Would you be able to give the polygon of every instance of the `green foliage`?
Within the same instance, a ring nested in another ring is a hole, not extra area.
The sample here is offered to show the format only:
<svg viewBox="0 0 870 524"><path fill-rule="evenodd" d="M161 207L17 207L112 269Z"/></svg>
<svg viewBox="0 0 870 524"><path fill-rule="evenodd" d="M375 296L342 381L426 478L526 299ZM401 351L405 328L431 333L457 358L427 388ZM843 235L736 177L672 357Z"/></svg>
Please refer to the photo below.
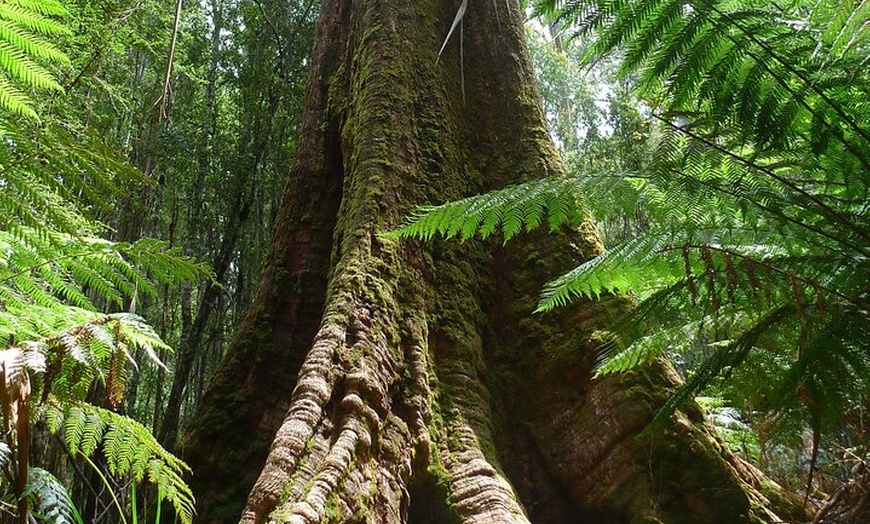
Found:
<svg viewBox="0 0 870 524"><path fill-rule="evenodd" d="M27 89L49 90L60 92L64 89L41 63L69 63L69 58L45 37L70 34L69 30L53 18L68 14L66 10L57 0L1 0L0 5L0 109L36 119L37 115L33 108Z"/></svg>
<svg viewBox="0 0 870 524"><path fill-rule="evenodd" d="M832 429L854 406L861 404L870 385L870 292L870 233L867 198L870 181L870 85L866 2L828 2L780 4L728 0L668 1L543 1L536 2L539 12L548 13L585 40L587 61L611 53L620 55L622 77L635 84L661 127L652 157L629 162L615 160L610 169L574 164L579 174L561 181L535 181L506 190L504 200L495 194L420 210L399 233L410 236L490 234L506 215L513 217L507 236L540 224L548 196L535 188L570 183L575 192L587 195L593 217L612 216L615 209L629 217L643 217L644 228L612 246L607 252L545 285L538 310L543 312L576 299L614 292L631 293L639 305L613 328L612 340L602 350L599 373L619 372L663 356L673 357L687 374L687 385L670 401L663 414L724 376L724 391L741 406L779 420L800 419L818 432ZM614 125L617 138L626 121Z"/></svg>
<svg viewBox="0 0 870 524"><path fill-rule="evenodd" d="M182 522L192 522L194 503L193 495L181 477L191 471L184 463L163 449L148 430L136 421L108 410L82 403L48 403L44 411L44 418L51 433L63 433L65 443L73 454L78 453L87 458L92 457L97 448L101 446L109 471L114 475L131 478L136 483L147 480L158 487L159 499L171 502Z"/></svg>
<svg viewBox="0 0 870 524"><path fill-rule="evenodd" d="M47 127L34 142L19 134L7 134L7 141L0 145L0 179L5 187L0 194L0 295L0 337L8 344L49 335L90 319L83 310L96 311L106 302L122 308L127 300L156 295L160 284L174 284L208 275L208 269L159 240L143 239L130 243L109 241L99 236L106 228L86 215L110 207L109 192L117 193L126 181L141 180L142 176L87 134L81 143L76 142L70 133L60 128Z"/></svg>
<svg viewBox="0 0 870 524"><path fill-rule="evenodd" d="M870 79L859 65L866 60L867 34L855 26L854 18L866 17L866 5L849 4L818 3L811 6L704 1L689 4L670 2L567 2L561 14L583 32L596 30L590 56L621 49L623 74L635 73L641 89L658 113L664 129L649 175L639 187L645 211L655 219L655 230L633 242L642 244L665 232L667 242L648 246L647 258L634 256L627 244L604 256L624 263L620 271L663 291L649 296L633 315L633 321L656 318L644 332L635 329L611 347L601 372L620 371L663 353L692 354L694 371L684 391L671 404L695 394L725 371L734 390L755 391L756 399L743 399L757 408L779 412L800 411L815 429L833 422L870 384L867 338L868 219L866 209L870 128L866 113ZM592 286L582 282L608 276L592 262L573 272L578 281L566 276L549 285L544 295L562 298L546 305L562 304L569 294L588 295ZM743 362L763 363L768 371L764 384L750 384L757 368L739 368ZM624 286L645 297L642 286ZM625 276L609 277L611 285Z"/></svg>
<svg viewBox="0 0 870 524"><path fill-rule="evenodd" d="M32 514L40 522L59 524L77 524L80 520L75 509L72 505L67 490L57 478L49 472L42 468L30 468L27 485L23 495L29 500Z"/></svg>
<svg viewBox="0 0 870 524"><path fill-rule="evenodd" d="M88 215L89 210L107 215L113 212L117 203L114 199L127 186L150 182L142 174L130 165L113 149L107 146L94 130L72 131L65 125L50 123L35 127L12 120L3 134L4 142L0 148L0 174L9 190L0 195L0 207L4 229L13 230L20 226L36 227L45 222L44 217L58 230L71 234L98 233L101 229L83 229L86 222L75 218L76 214Z"/></svg>
<svg viewBox="0 0 870 524"><path fill-rule="evenodd" d="M577 180L568 178L547 178L436 206L423 206L407 219L406 224L385 236L406 238L413 237L428 239L437 234L449 238L457 236L464 241L478 234L485 239L500 227L506 242L524 229L529 230L542 225L546 216L550 228L554 229L565 223L578 224L586 215L577 188Z"/></svg>
<svg viewBox="0 0 870 524"><path fill-rule="evenodd" d="M143 354L161 368L158 352L171 350L142 318L132 313L103 314L105 309L134 311L138 300L157 296L160 287L209 276L207 268L164 242L152 239L118 242L105 239L110 230L96 217L111 217L128 186L152 183L91 132L53 123L36 125L13 117L4 124L0 155L0 339L6 349L0 351L5 429L0 450L4 501L12 499L18 519L37 518L46 522L80 522L62 484L48 472L28 465L28 447L32 410L47 418L48 426L57 432L62 421L69 450L86 460L101 446L109 473L156 484L160 498L173 503L182 522L192 521L193 497L181 478L187 466L161 448L145 428L129 418L81 402L91 391L105 390L109 406L120 407L130 368L138 367L133 355ZM69 62L45 37L69 33L51 18L67 13L55 0L1 0L0 9L0 89L0 107L23 116L37 116L23 89L62 89L40 63Z"/></svg>

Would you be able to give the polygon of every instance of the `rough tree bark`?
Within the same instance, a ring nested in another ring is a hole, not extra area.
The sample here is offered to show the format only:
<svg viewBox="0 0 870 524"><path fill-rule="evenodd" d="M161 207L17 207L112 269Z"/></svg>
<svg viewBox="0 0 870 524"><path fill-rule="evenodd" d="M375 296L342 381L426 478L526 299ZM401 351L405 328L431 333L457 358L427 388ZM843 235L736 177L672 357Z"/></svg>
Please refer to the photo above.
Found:
<svg viewBox="0 0 870 524"><path fill-rule="evenodd" d="M436 53L460 2L440 0L324 0L298 153L257 298L186 434L181 451L196 473L192 480L202 522L367 522L374 523L773 522L774 510L793 509L764 479L722 449L695 408L675 414L668 424L638 436L676 381L665 366L655 366L626 376L590 381L597 331L626 306L617 300L580 304L553 315L531 316L540 281L601 250L591 224L553 236L528 236L504 248L447 242L424 244L379 239L377 232L393 228L414 204L442 201L563 170L545 127L523 39L521 13L517 0L471 1L463 21L463 38L455 37L436 66Z"/></svg>

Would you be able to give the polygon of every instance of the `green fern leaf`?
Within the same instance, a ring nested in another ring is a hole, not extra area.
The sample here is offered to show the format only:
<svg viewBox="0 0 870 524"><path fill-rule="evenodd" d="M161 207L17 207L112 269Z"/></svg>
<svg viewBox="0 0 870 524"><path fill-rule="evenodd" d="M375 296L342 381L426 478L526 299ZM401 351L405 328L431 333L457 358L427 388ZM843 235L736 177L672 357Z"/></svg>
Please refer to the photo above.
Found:
<svg viewBox="0 0 870 524"><path fill-rule="evenodd" d="M72 452L90 456L101 445L108 469L114 475L129 477L137 483L146 479L157 487L160 498L173 504L182 522L191 524L194 510L194 497L188 486L184 482L181 476L190 472L186 464L163 449L147 429L136 421L108 410L81 403L62 408L52 403L45 411L47 417L64 417L65 441ZM50 429L58 424L48 424Z"/></svg>
<svg viewBox="0 0 870 524"><path fill-rule="evenodd" d="M32 515L40 521L55 524L77 524L76 511L72 504L69 494L61 482L49 472L40 468L29 468L27 484L22 496L28 499Z"/></svg>
<svg viewBox="0 0 870 524"><path fill-rule="evenodd" d="M87 414L79 407L72 407L64 417L64 440L68 448L72 454L78 453L85 432L85 428L87 421Z"/></svg>
<svg viewBox="0 0 870 524"><path fill-rule="evenodd" d="M31 88L62 91L62 87L44 67L30 59L25 51L15 46L9 40L0 40L0 66L8 77L19 81L27 87Z"/></svg>
<svg viewBox="0 0 870 524"><path fill-rule="evenodd" d="M564 177L553 177L533 181L437 206L420 207L409 217L404 225L393 231L382 235L387 238L419 238L427 240L438 234L447 238L457 236L464 241L478 234L484 239L501 227L505 242L522 231L533 229L543 224L545 214L549 216L547 222L552 230L566 224L578 224L589 215L578 196L578 180Z"/></svg>
<svg viewBox="0 0 870 524"><path fill-rule="evenodd" d="M62 24L48 17L67 15L66 11L56 0L1 0L0 5L0 108L24 116L35 118L37 113L32 109L30 97L24 92L28 89L46 90L60 92L64 90L54 77L41 63L69 63L68 56L44 38L51 35L70 34Z"/></svg>
<svg viewBox="0 0 870 524"><path fill-rule="evenodd" d="M34 57L36 59L65 63L69 63L69 58L54 46L49 43L45 42L22 30L19 25L15 24L8 20L3 20L0 15L0 39L8 43L11 48L17 49L26 55ZM52 32L58 33L63 32L63 27L57 24L60 29ZM32 26L25 29L35 30Z"/></svg>
<svg viewBox="0 0 870 524"><path fill-rule="evenodd" d="M35 119L38 117L36 112L30 106L30 100L28 96L4 77L0 74L0 108L4 109L12 113Z"/></svg>
<svg viewBox="0 0 870 524"><path fill-rule="evenodd" d="M3 0L3 4L10 6L16 6L30 12L48 16L63 16L68 15L68 11L59 0Z"/></svg>
<svg viewBox="0 0 870 524"><path fill-rule="evenodd" d="M46 9L46 5L42 2L38 3L39 11L36 4L25 2L16 2L12 0L4 0L0 5L0 20L9 22L26 29L33 33L40 33L44 35L68 35L72 32L65 26L46 16L65 16L69 13L59 4L55 4L59 9ZM57 55L52 58L66 63L69 59L64 55ZM44 41L43 46L54 47L49 43ZM38 50L36 53L42 52Z"/></svg>

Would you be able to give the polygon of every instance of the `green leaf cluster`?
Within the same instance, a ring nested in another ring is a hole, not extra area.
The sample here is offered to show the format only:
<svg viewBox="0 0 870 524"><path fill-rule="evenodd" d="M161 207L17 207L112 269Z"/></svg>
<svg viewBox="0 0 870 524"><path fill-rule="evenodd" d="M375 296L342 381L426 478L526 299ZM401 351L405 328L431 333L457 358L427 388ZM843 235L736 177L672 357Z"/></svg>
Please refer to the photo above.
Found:
<svg viewBox="0 0 870 524"><path fill-rule="evenodd" d="M56 0L1 0L0 5L0 109L36 119L38 115L33 108L29 90L45 90L62 92L63 88L44 65L48 63L69 64L69 58L48 37L70 34L70 30L56 19L67 14L67 10Z"/></svg>
<svg viewBox="0 0 870 524"><path fill-rule="evenodd" d="M194 511L194 499L189 487L184 483L182 476L191 472L186 464L165 450L145 427L131 419L111 411L83 403L64 403L50 402L45 406L43 417L51 433L62 433L65 443L71 452L89 458L100 448L112 475L128 477L137 483L146 480L157 486L161 499L172 503L180 520L187 523L192 522Z"/></svg>

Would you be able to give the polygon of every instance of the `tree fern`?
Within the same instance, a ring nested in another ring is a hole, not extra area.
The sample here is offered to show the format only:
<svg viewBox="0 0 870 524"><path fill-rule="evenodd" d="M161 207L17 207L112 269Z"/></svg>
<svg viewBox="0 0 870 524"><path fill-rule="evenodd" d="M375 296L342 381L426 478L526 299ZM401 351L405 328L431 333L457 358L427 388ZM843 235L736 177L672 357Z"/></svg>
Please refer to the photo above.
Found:
<svg viewBox="0 0 870 524"><path fill-rule="evenodd" d="M208 276L208 269L164 243L150 238L118 243L104 238L110 231L96 217L111 217L127 185L151 182L91 132L49 122L37 124L12 117L0 129L0 274L0 330L4 412L7 420L0 456L6 498L16 501L18 518L23 520L35 516L47 522L68 522L74 513L59 482L47 472L29 466L26 444L29 440L30 409L37 409L55 431L64 427L65 440L74 454L87 458L102 448L110 473L156 484L163 499L173 503L182 521L191 522L194 498L181 479L187 467L160 447L141 425L118 414L80 403L97 382L105 392L109 405L119 408L130 369L138 367L132 354L144 354L159 367L158 351L170 351L145 320L130 313L102 314L104 308L123 309L142 296L155 296L159 286ZM67 13L56 0L0 0L0 109L35 118L28 93L35 90L61 90L46 67L68 60L48 39L69 33L56 19ZM7 449L11 460L3 461Z"/></svg>
<svg viewBox="0 0 870 524"><path fill-rule="evenodd" d="M132 356L136 349L142 350L154 364L163 367L157 356L156 349L169 349L143 320L135 315L124 313L101 315L82 310L81 315L91 319L86 322L70 327L49 337L34 340L21 344L19 348L30 370L40 373L40 381L35 392L37 396L46 399L50 393L63 400L73 400L83 397L95 379L103 383L113 405L118 405L125 384L127 364L137 366Z"/></svg>

